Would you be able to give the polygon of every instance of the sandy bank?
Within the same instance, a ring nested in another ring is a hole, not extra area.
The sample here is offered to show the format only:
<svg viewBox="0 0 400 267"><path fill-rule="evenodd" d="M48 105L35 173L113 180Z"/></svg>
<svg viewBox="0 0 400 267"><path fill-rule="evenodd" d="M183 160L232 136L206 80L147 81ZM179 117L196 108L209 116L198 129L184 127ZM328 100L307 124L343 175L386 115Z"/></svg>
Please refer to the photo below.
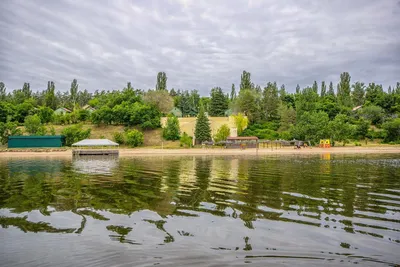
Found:
<svg viewBox="0 0 400 267"><path fill-rule="evenodd" d="M253 149L240 150L236 149L207 148L181 149L153 149L149 148L127 149L120 149L120 157L137 156L166 155L175 155L179 156L192 155L266 155L281 155L316 154L324 154L328 153L333 154L372 154L383 153L400 154L400 146L378 146L376 147L336 147L327 149L317 148L313 148L293 149L293 147L288 147L275 149L267 148L262 148L257 151ZM25 150L21 150L17 151L0 151L0 158L9 157L72 157L72 150L34 152Z"/></svg>

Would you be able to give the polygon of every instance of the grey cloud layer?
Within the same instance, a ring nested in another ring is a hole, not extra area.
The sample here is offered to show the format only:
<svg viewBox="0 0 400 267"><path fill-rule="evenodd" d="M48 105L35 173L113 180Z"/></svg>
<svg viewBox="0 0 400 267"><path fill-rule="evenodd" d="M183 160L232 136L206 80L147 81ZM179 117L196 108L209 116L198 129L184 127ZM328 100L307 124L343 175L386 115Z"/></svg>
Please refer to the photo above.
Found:
<svg viewBox="0 0 400 267"><path fill-rule="evenodd" d="M72 79L77 78L82 88L92 91L99 89L120 89L130 80L134 87L143 89L154 88L157 71L164 71L168 74L168 88L198 89L205 95L212 86L220 86L228 91L232 82L238 84L242 70L251 71L253 82L264 85L267 80L284 83L291 92L297 83L303 86L322 80L337 82L340 72L349 71L354 80L382 83L386 87L400 80L400 5L398 1L351 0L285 1L240 0L198 1L185 0L173 1L117 0L113 1L79 0L38 1L6 0L0 2L0 80L4 81L9 89L20 88L25 81L30 82L33 89L43 89L49 80L54 80L58 89L67 90Z"/></svg>

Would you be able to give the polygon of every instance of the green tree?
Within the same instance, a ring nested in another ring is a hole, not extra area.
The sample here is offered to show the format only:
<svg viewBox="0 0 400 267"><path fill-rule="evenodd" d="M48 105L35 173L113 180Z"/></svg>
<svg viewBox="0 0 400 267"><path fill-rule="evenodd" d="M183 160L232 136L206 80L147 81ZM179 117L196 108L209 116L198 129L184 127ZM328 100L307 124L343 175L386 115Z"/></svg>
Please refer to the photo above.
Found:
<svg viewBox="0 0 400 267"><path fill-rule="evenodd" d="M327 92L326 91L326 86L325 81L322 81L321 86L321 91L320 95L321 97L325 97Z"/></svg>
<svg viewBox="0 0 400 267"><path fill-rule="evenodd" d="M400 141L400 118L396 118L385 122L382 126L386 133L386 136L384 140L386 142L395 142L399 143Z"/></svg>
<svg viewBox="0 0 400 267"><path fill-rule="evenodd" d="M24 83L22 90L23 96L24 94L24 99L28 99L31 98L32 94L32 92L30 88L30 84L28 83Z"/></svg>
<svg viewBox="0 0 400 267"><path fill-rule="evenodd" d="M318 94L318 86L317 81L314 81L312 88L315 93Z"/></svg>
<svg viewBox="0 0 400 267"><path fill-rule="evenodd" d="M329 85L329 89L328 90L327 95L333 98L333 99L337 99L336 98L334 90L332 80Z"/></svg>
<svg viewBox="0 0 400 267"><path fill-rule="evenodd" d="M334 120L329 122L329 129L331 133L331 139L335 141L343 142L343 146L347 143L349 138L353 135L354 131L354 127L348 121L348 117L344 114L338 114L335 118Z"/></svg>
<svg viewBox="0 0 400 267"><path fill-rule="evenodd" d="M329 131L328 127L329 119L328 115L324 112L318 111L320 112L309 112L307 111L302 114L292 132L293 135L296 139L301 140L310 141L315 144L318 143L320 139L325 139L329 137Z"/></svg>
<svg viewBox="0 0 400 267"><path fill-rule="evenodd" d="M296 91L295 89L297 95L298 94L299 94L301 90L300 86L299 85L298 83L296 86Z"/></svg>
<svg viewBox="0 0 400 267"><path fill-rule="evenodd" d="M55 86L53 81L49 81L48 84L45 96L45 102L46 106L54 110L57 108L56 98L55 93Z"/></svg>
<svg viewBox="0 0 400 267"><path fill-rule="evenodd" d="M359 114L365 119L371 121L372 124L375 125L380 125L383 121L384 115L384 111L381 107L372 105L368 106L366 106L359 110Z"/></svg>
<svg viewBox="0 0 400 267"><path fill-rule="evenodd" d="M0 101L5 101L7 96L6 91L6 87L4 83L2 82L0 82Z"/></svg>
<svg viewBox="0 0 400 267"><path fill-rule="evenodd" d="M266 87L264 88L263 93L263 100L262 98L263 110L264 114L267 120L271 121L277 119L278 115L279 100L278 91L276 84L277 83L272 83L268 82Z"/></svg>
<svg viewBox="0 0 400 267"><path fill-rule="evenodd" d="M180 138L180 130L179 121L177 117L172 115L169 115L167 120L165 128L163 130L163 138L167 140L179 140Z"/></svg>
<svg viewBox="0 0 400 267"><path fill-rule="evenodd" d="M368 133L369 127L370 129L371 122L362 118L360 118L355 124L354 135L355 139L365 139Z"/></svg>
<svg viewBox="0 0 400 267"><path fill-rule="evenodd" d="M230 101L234 101L236 99L236 95L235 84L232 83L230 98Z"/></svg>
<svg viewBox="0 0 400 267"><path fill-rule="evenodd" d="M8 137L11 136L17 136L22 135L22 133L21 129L18 128L18 124L14 122L8 122L6 123L0 122L0 141L3 145L7 143L8 143Z"/></svg>
<svg viewBox="0 0 400 267"><path fill-rule="evenodd" d="M248 90L252 89L251 74L248 72L244 70L241 76L240 89L240 91L247 90Z"/></svg>
<svg viewBox="0 0 400 267"><path fill-rule="evenodd" d="M143 133L135 129L129 131L127 131L126 136L126 142L129 146L134 147L136 147L142 145L144 142L144 137Z"/></svg>
<svg viewBox="0 0 400 267"><path fill-rule="evenodd" d="M339 104L344 106L346 107L350 107L352 106L350 84L351 77L348 72L343 72L340 76L340 81L338 85L338 92L337 96Z"/></svg>
<svg viewBox="0 0 400 267"><path fill-rule="evenodd" d="M239 111L244 113L248 118L251 124L259 120L261 116L260 113L260 95L255 92L256 91L250 90L243 90L239 92L239 95L236 101L237 108Z"/></svg>
<svg viewBox="0 0 400 267"><path fill-rule="evenodd" d="M353 102L355 106L359 106L364 104L365 87L364 83L360 82L356 82L356 83L352 85L353 90L352 95Z"/></svg>
<svg viewBox="0 0 400 267"><path fill-rule="evenodd" d="M193 140L191 136L190 136L185 132L184 132L181 137L180 140L180 146L185 147L191 147L193 142Z"/></svg>
<svg viewBox="0 0 400 267"><path fill-rule="evenodd" d="M44 126L42 124L40 118L36 113L35 115L31 115L26 117L24 123L25 131L31 135L42 135Z"/></svg>
<svg viewBox="0 0 400 267"><path fill-rule="evenodd" d="M195 137L196 141L202 142L211 140L211 130L209 121L205 113L203 106L201 104L199 113L197 117L195 128Z"/></svg>
<svg viewBox="0 0 400 267"><path fill-rule="evenodd" d="M228 125L227 124L223 124L217 131L217 132L214 136L214 141L216 142L225 141L230 135L230 129Z"/></svg>
<svg viewBox="0 0 400 267"><path fill-rule="evenodd" d="M279 131L281 132L290 130L295 124L296 122L296 111L292 108L294 107L284 105L280 105L279 109L280 125Z"/></svg>
<svg viewBox="0 0 400 267"><path fill-rule="evenodd" d="M281 102L285 102L287 94L286 91L285 86L286 85L282 84L279 91L279 100L280 98Z"/></svg>
<svg viewBox="0 0 400 267"><path fill-rule="evenodd" d="M75 109L76 104L77 100L79 84L78 85L77 79L73 79L72 84L71 82L70 93L71 101L73 109Z"/></svg>
<svg viewBox="0 0 400 267"><path fill-rule="evenodd" d="M52 121L53 119L54 112L51 108L43 106L38 109L38 115L42 123L48 123Z"/></svg>
<svg viewBox="0 0 400 267"><path fill-rule="evenodd" d="M308 87L307 86L296 98L295 103L297 115L299 117L305 112L312 112L316 110L317 108L318 99L319 97L318 96L312 88Z"/></svg>
<svg viewBox="0 0 400 267"><path fill-rule="evenodd" d="M167 90L167 77L165 72L159 72L157 76L156 90Z"/></svg>
<svg viewBox="0 0 400 267"><path fill-rule="evenodd" d="M209 112L210 116L214 116L219 117L225 116L225 113L228 108L228 100L226 96L220 87L216 87L211 90L211 96L210 101Z"/></svg>

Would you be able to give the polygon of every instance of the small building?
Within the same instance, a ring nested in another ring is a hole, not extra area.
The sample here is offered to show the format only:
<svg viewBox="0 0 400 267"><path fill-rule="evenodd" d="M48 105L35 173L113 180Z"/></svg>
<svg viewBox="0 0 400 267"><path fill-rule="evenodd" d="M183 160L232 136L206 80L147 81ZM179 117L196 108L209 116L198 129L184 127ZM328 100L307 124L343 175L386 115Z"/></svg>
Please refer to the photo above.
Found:
<svg viewBox="0 0 400 267"><path fill-rule="evenodd" d="M74 148L72 152L73 155L116 155L120 154L118 148L119 144L114 142L107 139L85 139L83 140L73 144L72 145Z"/></svg>
<svg viewBox="0 0 400 267"><path fill-rule="evenodd" d="M176 107L175 107L170 111L170 115L171 114L177 117L182 117L183 115L182 111L178 108Z"/></svg>
<svg viewBox="0 0 400 267"><path fill-rule="evenodd" d="M225 144L226 144L226 148L242 148L240 149L249 148L258 148L258 137L254 136L245 136L243 137L228 137Z"/></svg>
<svg viewBox="0 0 400 267"><path fill-rule="evenodd" d="M8 139L8 148L50 148L61 147L65 145L65 137L63 136L9 136Z"/></svg>
<svg viewBox="0 0 400 267"><path fill-rule="evenodd" d="M66 108L62 107L57 109L54 111L54 114L59 115L65 115L67 113L71 113L71 110L70 110Z"/></svg>
<svg viewBox="0 0 400 267"><path fill-rule="evenodd" d="M95 111L96 109L89 105L86 105L81 108L84 110L90 111L88 112L91 113Z"/></svg>
<svg viewBox="0 0 400 267"><path fill-rule="evenodd" d="M356 111L362 108L364 106L361 105L359 106L357 106L352 109L352 111Z"/></svg>

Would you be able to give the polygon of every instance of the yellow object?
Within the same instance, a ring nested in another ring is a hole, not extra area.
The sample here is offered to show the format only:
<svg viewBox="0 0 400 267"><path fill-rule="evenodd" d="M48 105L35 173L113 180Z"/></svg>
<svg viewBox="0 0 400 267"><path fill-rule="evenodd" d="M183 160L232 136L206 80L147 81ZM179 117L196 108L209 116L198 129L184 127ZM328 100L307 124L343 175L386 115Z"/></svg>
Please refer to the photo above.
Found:
<svg viewBox="0 0 400 267"><path fill-rule="evenodd" d="M324 148L329 148L331 147L330 140L331 139L320 139L320 142L319 147Z"/></svg>

